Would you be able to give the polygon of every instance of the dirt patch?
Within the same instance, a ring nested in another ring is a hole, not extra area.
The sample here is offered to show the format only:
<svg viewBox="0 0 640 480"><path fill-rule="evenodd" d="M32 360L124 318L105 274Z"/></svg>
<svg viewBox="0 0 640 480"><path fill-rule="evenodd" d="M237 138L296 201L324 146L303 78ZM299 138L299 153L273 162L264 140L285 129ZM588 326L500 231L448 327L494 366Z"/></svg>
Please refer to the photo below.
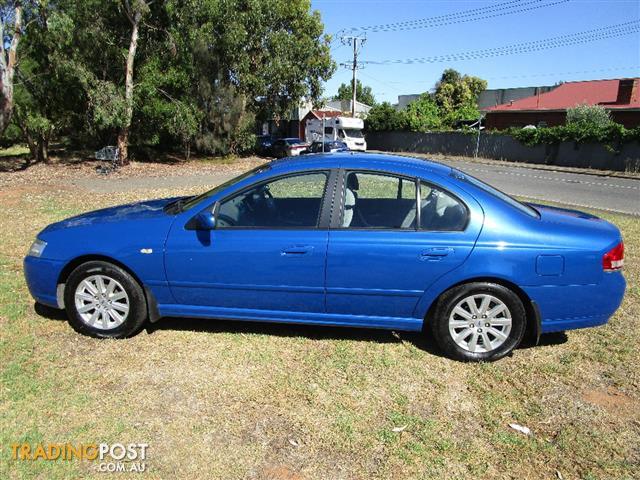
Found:
<svg viewBox="0 0 640 480"><path fill-rule="evenodd" d="M582 396L583 400L591 404L605 409L608 413L627 416L637 415L638 409L640 402L612 387L604 389L590 389L583 392Z"/></svg>
<svg viewBox="0 0 640 480"><path fill-rule="evenodd" d="M303 480L303 477L290 468L284 465L279 465L277 466L269 466L264 469L257 475L256 480Z"/></svg>

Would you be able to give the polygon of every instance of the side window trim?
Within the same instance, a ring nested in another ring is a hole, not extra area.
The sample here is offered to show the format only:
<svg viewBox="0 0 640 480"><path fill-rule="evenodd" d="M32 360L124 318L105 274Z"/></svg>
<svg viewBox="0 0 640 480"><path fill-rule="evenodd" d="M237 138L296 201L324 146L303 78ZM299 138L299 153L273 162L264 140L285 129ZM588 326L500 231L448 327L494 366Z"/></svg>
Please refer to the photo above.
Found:
<svg viewBox="0 0 640 480"><path fill-rule="evenodd" d="M326 178L318 215L318 218L315 226L299 227L266 226L229 226L221 227L216 225L214 230L314 230L328 229L328 222L323 222L326 218L325 206L328 197L333 193L331 184L332 176L336 175L333 169L315 169L311 170L290 172L258 181L228 195L216 201L213 205L209 205L206 209L211 209L216 219L221 204L237 196L262 185L288 178L314 174L324 174Z"/></svg>

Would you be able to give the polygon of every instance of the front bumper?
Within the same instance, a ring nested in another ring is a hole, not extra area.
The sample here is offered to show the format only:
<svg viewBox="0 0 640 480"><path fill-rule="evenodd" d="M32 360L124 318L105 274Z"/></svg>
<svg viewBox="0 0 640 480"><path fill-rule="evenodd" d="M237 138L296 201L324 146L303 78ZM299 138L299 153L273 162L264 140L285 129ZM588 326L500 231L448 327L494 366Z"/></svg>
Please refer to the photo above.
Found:
<svg viewBox="0 0 640 480"><path fill-rule="evenodd" d="M57 294L57 284L64 265L63 261L50 260L50 259L28 256L23 260L25 279L29 290L32 296L37 302L51 307L58 308Z"/></svg>

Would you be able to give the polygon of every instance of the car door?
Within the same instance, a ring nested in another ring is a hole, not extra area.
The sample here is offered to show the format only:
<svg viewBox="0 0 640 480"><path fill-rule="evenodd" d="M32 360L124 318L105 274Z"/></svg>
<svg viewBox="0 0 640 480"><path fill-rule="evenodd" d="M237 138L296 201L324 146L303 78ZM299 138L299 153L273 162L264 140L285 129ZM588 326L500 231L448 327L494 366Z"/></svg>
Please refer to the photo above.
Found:
<svg viewBox="0 0 640 480"><path fill-rule="evenodd" d="M329 214L330 205L324 199L330 175L329 171L307 171L268 179L232 194L206 208L214 208L215 228L207 231L189 230L187 222L172 229L167 242L165 261L168 280L172 293L178 304L234 311L278 311L323 313L325 309L324 283Z"/></svg>
<svg viewBox="0 0 640 480"><path fill-rule="evenodd" d="M341 200L332 218L327 257L327 313L347 315L365 315L373 317L412 317L418 301L425 291L435 280L463 263L473 248L482 224L482 219L471 215L467 204L448 191L433 184L393 173L370 171L344 171L338 184Z"/></svg>

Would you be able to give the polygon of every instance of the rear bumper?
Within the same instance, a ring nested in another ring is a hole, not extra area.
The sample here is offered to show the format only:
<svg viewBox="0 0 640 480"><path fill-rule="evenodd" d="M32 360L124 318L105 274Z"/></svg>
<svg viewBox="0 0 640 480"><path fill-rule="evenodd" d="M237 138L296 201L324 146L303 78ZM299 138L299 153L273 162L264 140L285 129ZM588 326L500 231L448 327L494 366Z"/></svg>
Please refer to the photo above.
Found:
<svg viewBox="0 0 640 480"><path fill-rule="evenodd" d="M58 308L58 304L56 294L57 282L64 265L63 261L58 261L28 256L23 260L25 279L29 290L33 298L40 303L51 307Z"/></svg>
<svg viewBox="0 0 640 480"><path fill-rule="evenodd" d="M588 285L546 286L526 287L522 288L537 305L540 311L541 319L541 332L545 333L598 326L606 323L619 307L623 299L626 286L625 280L621 272L605 273L603 279L599 284Z"/></svg>

